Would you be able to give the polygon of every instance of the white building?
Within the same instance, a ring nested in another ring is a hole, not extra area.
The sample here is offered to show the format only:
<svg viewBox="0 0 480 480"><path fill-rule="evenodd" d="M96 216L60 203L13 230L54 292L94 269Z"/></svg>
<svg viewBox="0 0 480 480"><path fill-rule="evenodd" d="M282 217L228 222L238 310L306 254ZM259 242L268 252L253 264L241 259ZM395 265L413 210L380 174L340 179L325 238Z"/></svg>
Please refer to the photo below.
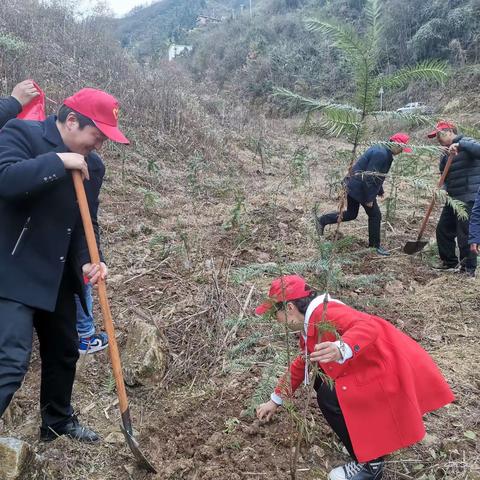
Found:
<svg viewBox="0 0 480 480"><path fill-rule="evenodd" d="M186 53L190 52L193 48L193 46L191 45L178 45L173 43L169 46L168 53L168 57L169 61L171 61L176 57L182 54L182 53Z"/></svg>

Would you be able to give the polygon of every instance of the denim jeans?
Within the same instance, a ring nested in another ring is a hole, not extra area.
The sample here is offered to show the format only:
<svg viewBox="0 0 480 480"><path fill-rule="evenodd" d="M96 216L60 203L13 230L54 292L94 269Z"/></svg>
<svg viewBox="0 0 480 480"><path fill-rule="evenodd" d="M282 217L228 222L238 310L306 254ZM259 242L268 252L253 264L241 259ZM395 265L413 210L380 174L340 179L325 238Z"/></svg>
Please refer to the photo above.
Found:
<svg viewBox="0 0 480 480"><path fill-rule="evenodd" d="M80 338L84 338L92 336L95 332L95 328L93 314L93 305L92 286L90 283L85 286L85 301L87 306L88 312L88 316L84 311L79 298L75 293L76 313L76 323L78 335Z"/></svg>

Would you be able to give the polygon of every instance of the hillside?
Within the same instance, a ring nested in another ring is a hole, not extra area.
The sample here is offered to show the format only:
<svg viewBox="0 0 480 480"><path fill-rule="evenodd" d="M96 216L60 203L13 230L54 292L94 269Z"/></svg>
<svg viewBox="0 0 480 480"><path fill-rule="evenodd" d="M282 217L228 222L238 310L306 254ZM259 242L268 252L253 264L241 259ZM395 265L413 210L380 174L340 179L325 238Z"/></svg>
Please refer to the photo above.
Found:
<svg viewBox="0 0 480 480"><path fill-rule="evenodd" d="M238 97L263 103L268 99L274 86L286 87L304 94L314 95L320 92L325 97L340 99L349 93L349 75L337 52L316 36L306 31L303 20L313 16L323 19L347 20L355 29L363 30L365 25L364 1L339 0L334 2L313 0L255 0L252 4L253 19L246 7L241 15L240 2L206 0L202 2L188 2L188 8L182 8L182 2L163 1L145 9L138 9L130 16L120 21L120 37L125 45L129 44L128 38L137 39L131 44L133 52L144 61L150 58L156 61L165 57L169 39L179 42L191 43L194 47L193 55L184 61L198 81L207 82ZM460 0L424 2L419 0L386 0L383 4L387 15L381 43L382 58L378 67L380 73L387 73L415 62L433 58L447 60L457 69L480 62L480 29L477 20L480 10L479 0ZM224 21L194 29L197 13L213 14ZM172 22L180 28L172 28Z"/></svg>
<svg viewBox="0 0 480 480"><path fill-rule="evenodd" d="M436 154L400 155L386 181L382 234L392 255L383 259L366 246L367 217L362 210L358 221L342 224L340 240L335 243L332 229L319 241L311 217L315 204L323 213L337 207L337 188L346 171L351 144L344 138L305 128L305 116L277 109L281 105L269 97L274 85L325 98L345 98L352 90L351 80L337 51L303 29L302 17L310 13L347 18L361 32L363 1L258 0L253 19L240 17L188 33L199 11L238 8L241 2L168 0L133 12L123 22L127 50L115 39L116 21L100 14L79 21L62 1L49 5L37 0L12 0L0 4L0 64L3 94L8 94L16 82L31 76L46 90L49 113L55 112L63 98L85 85L105 89L121 99L120 124L133 145L123 148L108 143L101 153L108 168L99 208L103 247L110 271L108 286L120 350L124 352L139 318L163 336L168 347L166 374L161 380L127 387L134 426L141 448L160 470L155 477L138 469L120 434L118 406L107 353L88 355L79 362L73 400L82 420L101 434L101 444L86 446L61 438L50 444L38 443L40 359L36 343L29 374L0 425L0 435L28 440L45 465L21 480L274 480L291 478L292 455L299 431L295 416L284 410L269 425L258 422L251 412L268 397L277 373L285 369L287 348L297 344L269 322L253 317L253 307L262 301L270 280L281 272L299 272L321 291L328 287L333 295L357 309L384 317L421 344L433 356L456 395L456 402L425 417L428 434L423 442L388 457L383 480L479 480L480 377L478 371L478 279L466 279L430 268L438 257L434 238L440 207L436 206L425 236L432 240L420 256L403 255L403 243L415 238L438 176ZM477 92L479 77L474 41L477 25L464 26L463 19L472 23L473 1L433 2L386 0L388 24L382 70L399 67L422 55L415 43L429 32L449 36L443 43L457 39L466 55L465 65L457 66L443 87L416 82L386 98L391 107L421 93L455 120L471 125L479 121ZM331 468L349 459L322 417L309 389L301 389L295 405L307 427L295 468L296 480L323 480ZM192 57L175 62L146 62L140 48L148 56L156 54L149 42L161 47L174 32L197 46ZM426 143L427 124L413 127L398 120L386 120L370 130L373 138L386 138L395 130L407 129L415 146ZM461 24L446 34L446 4ZM434 53L450 59L449 48ZM97 324L102 320L96 305Z"/></svg>
<svg viewBox="0 0 480 480"><path fill-rule="evenodd" d="M116 21L116 31L122 46L132 51L140 61L157 61L163 57L170 42L181 43L185 41L189 31L195 28L197 24L197 18L201 13L219 19L226 19L239 12L243 0L163 0L146 7L137 7L124 17Z"/></svg>

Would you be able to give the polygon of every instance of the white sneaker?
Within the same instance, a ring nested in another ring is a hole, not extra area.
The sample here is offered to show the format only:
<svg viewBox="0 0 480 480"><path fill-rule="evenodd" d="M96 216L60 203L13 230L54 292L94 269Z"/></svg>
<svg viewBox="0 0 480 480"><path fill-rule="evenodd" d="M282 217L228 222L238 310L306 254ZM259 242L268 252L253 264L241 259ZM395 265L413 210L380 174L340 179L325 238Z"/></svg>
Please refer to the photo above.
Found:
<svg viewBox="0 0 480 480"><path fill-rule="evenodd" d="M102 350L108 347L108 338L107 334L103 332L100 332L95 334L90 337L84 337L79 339L79 353L82 355L87 354L91 354Z"/></svg>
<svg viewBox="0 0 480 480"><path fill-rule="evenodd" d="M383 461L363 463L364 464L353 461L336 468L331 471L328 478L330 480L381 480L383 475Z"/></svg>
<svg viewBox="0 0 480 480"><path fill-rule="evenodd" d="M350 480L351 478L362 470L363 464L360 464L354 461L353 461L341 466L337 467L332 470L329 474L328 479L331 480Z"/></svg>

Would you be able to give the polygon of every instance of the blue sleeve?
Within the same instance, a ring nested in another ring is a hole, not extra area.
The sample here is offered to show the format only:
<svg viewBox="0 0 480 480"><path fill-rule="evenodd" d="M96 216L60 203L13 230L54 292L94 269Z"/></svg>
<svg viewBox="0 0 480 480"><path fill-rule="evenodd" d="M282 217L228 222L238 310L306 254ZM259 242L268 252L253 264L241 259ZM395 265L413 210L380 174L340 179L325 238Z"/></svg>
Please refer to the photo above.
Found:
<svg viewBox="0 0 480 480"><path fill-rule="evenodd" d="M9 97L0 98L0 129L10 120L15 118L22 110L22 106L18 100L11 96Z"/></svg>
<svg viewBox="0 0 480 480"><path fill-rule="evenodd" d="M45 190L66 177L66 171L62 161L56 153L52 152L34 156L31 151L30 146L32 142L29 135L28 125L21 120L14 119L8 122L6 126L0 131L0 198L8 200L16 200Z"/></svg>
<svg viewBox="0 0 480 480"><path fill-rule="evenodd" d="M480 189L477 193L476 199L471 213L469 225L469 244L480 244Z"/></svg>

